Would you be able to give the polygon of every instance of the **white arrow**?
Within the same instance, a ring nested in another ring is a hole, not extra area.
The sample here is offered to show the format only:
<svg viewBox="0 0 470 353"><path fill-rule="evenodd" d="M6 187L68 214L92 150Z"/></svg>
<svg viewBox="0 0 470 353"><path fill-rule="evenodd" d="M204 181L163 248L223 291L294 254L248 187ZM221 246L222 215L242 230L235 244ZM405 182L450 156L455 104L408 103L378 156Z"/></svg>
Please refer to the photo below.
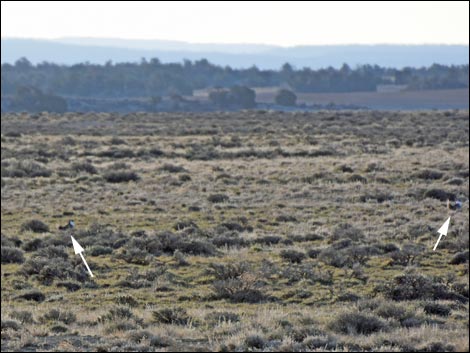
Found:
<svg viewBox="0 0 470 353"><path fill-rule="evenodd" d="M440 235L433 249L433 251L435 251L443 235L446 236L447 234L450 221L450 217L451 218L450 216L440 228L438 231L438 232Z"/></svg>
<svg viewBox="0 0 470 353"><path fill-rule="evenodd" d="M89 267L82 253L84 250L82 246L75 240L73 236L71 236L72 241L75 254L80 254L81 257L91 277L95 277L94 276Z"/></svg>

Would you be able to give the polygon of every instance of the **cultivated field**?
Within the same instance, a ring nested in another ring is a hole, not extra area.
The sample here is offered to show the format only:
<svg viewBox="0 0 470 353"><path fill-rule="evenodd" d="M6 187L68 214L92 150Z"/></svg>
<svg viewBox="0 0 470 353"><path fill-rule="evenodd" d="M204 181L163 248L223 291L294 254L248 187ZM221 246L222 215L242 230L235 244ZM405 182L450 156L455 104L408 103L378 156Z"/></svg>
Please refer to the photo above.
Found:
<svg viewBox="0 0 470 353"><path fill-rule="evenodd" d="M469 115L466 111L380 112L375 111L296 113L260 111L201 114L2 114L1 119L1 259L1 351L341 351L468 351L469 331L469 203ZM72 252L71 233L85 249L84 255L95 277L90 278L80 257ZM449 215L453 217L447 234L433 252L438 229ZM70 218L76 222L74 230L58 231ZM448 210L446 202L463 201L462 209Z"/></svg>

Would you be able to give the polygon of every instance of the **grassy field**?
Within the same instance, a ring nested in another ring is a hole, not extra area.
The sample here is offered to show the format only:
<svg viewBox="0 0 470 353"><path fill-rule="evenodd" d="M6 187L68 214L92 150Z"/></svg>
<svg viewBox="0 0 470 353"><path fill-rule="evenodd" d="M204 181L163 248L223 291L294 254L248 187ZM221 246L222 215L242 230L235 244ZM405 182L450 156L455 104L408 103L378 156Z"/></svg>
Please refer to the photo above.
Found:
<svg viewBox="0 0 470 353"><path fill-rule="evenodd" d="M469 207L469 111L379 112L374 111L297 113L261 111L201 114L1 114L1 223L1 347L2 351L431 351L468 351L469 331ZM72 252L71 233L85 249L84 254L95 277L90 279L80 257ZM452 215L449 233L433 252L439 226ZM464 202L461 210L448 210L446 200ZM74 230L58 231L71 218L77 223Z"/></svg>

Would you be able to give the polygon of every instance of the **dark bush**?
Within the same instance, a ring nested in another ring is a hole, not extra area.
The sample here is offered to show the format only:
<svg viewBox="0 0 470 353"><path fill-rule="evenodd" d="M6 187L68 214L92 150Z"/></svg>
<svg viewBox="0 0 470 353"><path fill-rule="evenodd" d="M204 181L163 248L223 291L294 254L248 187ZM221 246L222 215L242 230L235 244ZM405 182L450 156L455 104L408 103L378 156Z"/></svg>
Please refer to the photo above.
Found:
<svg viewBox="0 0 470 353"><path fill-rule="evenodd" d="M58 287L62 287L66 288L69 292L74 292L80 289L81 287L82 286L78 283L70 281L62 281L64 282L59 282L55 285Z"/></svg>
<svg viewBox="0 0 470 353"><path fill-rule="evenodd" d="M311 259L316 259L319 255L321 253L321 249L311 248L313 249L309 249L307 252L308 257L313 258Z"/></svg>
<svg viewBox="0 0 470 353"><path fill-rule="evenodd" d="M431 303L426 303L424 307L424 312L429 315L448 316L450 315L451 311L450 307L449 306L430 302Z"/></svg>
<svg viewBox="0 0 470 353"><path fill-rule="evenodd" d="M1 262L2 264L11 263L22 263L24 262L24 258L23 251L19 249L15 248L2 246L1 249Z"/></svg>
<svg viewBox="0 0 470 353"><path fill-rule="evenodd" d="M469 252L468 250L456 254L453 256L449 263L455 265L456 265L468 262L469 260ZM3 259L3 254L2 257Z"/></svg>
<svg viewBox="0 0 470 353"><path fill-rule="evenodd" d="M26 222L21 225L21 230L24 231L31 231L36 233L40 233L49 232L49 226L39 220L31 220Z"/></svg>
<svg viewBox="0 0 470 353"><path fill-rule="evenodd" d="M45 300L45 295L41 292L38 290L33 290L26 292L17 296L16 298L21 299L36 301L37 302L41 302Z"/></svg>
<svg viewBox="0 0 470 353"><path fill-rule="evenodd" d="M442 189L430 189L425 192L424 195L425 198L431 198L436 199L440 201L448 201L446 200L454 201L456 200L456 196L452 193Z"/></svg>
<svg viewBox="0 0 470 353"><path fill-rule="evenodd" d="M262 349L266 346L266 342L264 338L258 335L250 335L245 338L245 346L250 349Z"/></svg>
<svg viewBox="0 0 470 353"><path fill-rule="evenodd" d="M127 158L131 158L135 157L135 153L130 149L118 149L112 148L114 149L110 149L103 151L99 152L97 155L100 157L106 157L114 159Z"/></svg>
<svg viewBox="0 0 470 353"><path fill-rule="evenodd" d="M297 222L297 221L296 217L289 215L280 215L276 217L276 222Z"/></svg>
<svg viewBox="0 0 470 353"><path fill-rule="evenodd" d="M420 171L413 175L417 178L427 180L436 180L441 179L444 175L444 173L438 171L426 169Z"/></svg>
<svg viewBox="0 0 470 353"><path fill-rule="evenodd" d="M159 169L162 171L168 172L171 173L186 173L189 171L184 168L184 167L176 165L169 164L165 164Z"/></svg>
<svg viewBox="0 0 470 353"><path fill-rule="evenodd" d="M36 238L28 241L24 243L22 247L26 252L30 252L38 250L43 244L43 242L40 238Z"/></svg>
<svg viewBox="0 0 470 353"><path fill-rule="evenodd" d="M450 291L442 284L422 275L413 273L404 273L406 274L396 276L393 281L383 286L377 286L376 290L383 293L385 297L396 301L411 300L454 300L462 302L468 301L468 299L461 295Z"/></svg>
<svg viewBox="0 0 470 353"><path fill-rule="evenodd" d="M17 321L11 320L1 320L1 325L2 337L3 335L3 331L7 330L11 330L16 331L20 330L21 326Z"/></svg>
<svg viewBox="0 0 470 353"><path fill-rule="evenodd" d="M229 201L229 197L227 195L221 194L211 194L213 195L209 195L208 200L209 202L214 203L221 203Z"/></svg>
<svg viewBox="0 0 470 353"><path fill-rule="evenodd" d="M139 181L140 179L139 175L135 172L131 171L116 171L112 172L108 172L104 175L104 179L108 182L113 183L118 183L134 181L135 182Z"/></svg>
<svg viewBox="0 0 470 353"><path fill-rule="evenodd" d="M387 325L385 321L371 314L360 313L356 312L354 313L343 313L339 315L329 324L329 328L335 332L344 334L353 335L361 334L364 335L369 335L373 333L387 330Z"/></svg>
<svg viewBox="0 0 470 353"><path fill-rule="evenodd" d="M287 250L281 250L280 254L281 258L288 261L292 263L301 263L305 258L305 254L302 252L301 252L294 250L289 250L285 249Z"/></svg>
<svg viewBox="0 0 470 353"><path fill-rule="evenodd" d="M254 242L254 243L267 245L274 245L279 243L282 239L282 237L274 235L267 235L255 239Z"/></svg>
<svg viewBox="0 0 470 353"><path fill-rule="evenodd" d="M126 305L132 307L136 307L138 306L138 302L132 295L126 294L128 295L123 295L119 296L116 298L116 302L121 305Z"/></svg>
<svg viewBox="0 0 470 353"><path fill-rule="evenodd" d="M92 247L89 253L90 253L91 256L97 256L110 254L114 251L113 250L111 247L105 246L95 245L97 246Z"/></svg>

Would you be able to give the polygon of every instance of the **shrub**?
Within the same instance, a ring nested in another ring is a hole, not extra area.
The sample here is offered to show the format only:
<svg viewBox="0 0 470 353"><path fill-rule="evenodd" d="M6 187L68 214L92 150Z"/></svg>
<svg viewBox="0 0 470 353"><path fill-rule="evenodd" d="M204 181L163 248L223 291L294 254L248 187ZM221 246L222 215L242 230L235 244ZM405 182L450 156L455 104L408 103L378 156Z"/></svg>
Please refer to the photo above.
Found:
<svg viewBox="0 0 470 353"><path fill-rule="evenodd" d="M180 325L187 325L191 320L187 313L183 308L177 307L170 308L163 308L152 312L153 321L157 323L169 324Z"/></svg>
<svg viewBox="0 0 470 353"><path fill-rule="evenodd" d="M89 253L90 253L91 256L97 256L110 254L114 251L113 250L111 247L105 246L97 245L93 247L92 247Z"/></svg>
<svg viewBox="0 0 470 353"><path fill-rule="evenodd" d="M411 273L404 273L406 274L396 276L393 281L383 286L376 287L376 290L383 293L387 298L397 301L410 300L436 300L440 299L445 300L455 300L463 302L467 301L468 299L457 293L450 292L443 284L435 282L429 278L419 274Z"/></svg>
<svg viewBox="0 0 470 353"><path fill-rule="evenodd" d="M282 237L274 235L265 235L267 236L260 237L255 239L254 242L258 244L273 245L278 244L282 239Z"/></svg>
<svg viewBox="0 0 470 353"><path fill-rule="evenodd" d="M45 300L45 295L41 292L38 290L33 290L26 292L17 296L16 298L21 299L36 301L37 302L41 302Z"/></svg>
<svg viewBox="0 0 470 353"><path fill-rule="evenodd" d="M469 252L468 250L456 254L453 256L449 263L455 265L456 265L468 262L469 260ZM3 257L3 251L2 253L2 259Z"/></svg>
<svg viewBox="0 0 470 353"><path fill-rule="evenodd" d="M30 324L34 323L33 315L32 312L26 310L22 310L20 311L14 311L10 313L10 317L18 321L22 324Z"/></svg>
<svg viewBox="0 0 470 353"><path fill-rule="evenodd" d="M115 159L122 158L131 158L135 157L135 153L130 149L113 149L115 148L103 151L102 151L97 154L100 157L117 158Z"/></svg>
<svg viewBox="0 0 470 353"><path fill-rule="evenodd" d="M218 325L221 323L226 322L230 322L235 323L240 321L240 317L238 314L231 312L210 312L210 313L206 315L205 319L208 323L209 325L214 326Z"/></svg>
<svg viewBox="0 0 470 353"><path fill-rule="evenodd" d="M414 175L417 178L427 180L436 180L441 179L444 175L444 173L438 171L426 169L418 172Z"/></svg>
<svg viewBox="0 0 470 353"><path fill-rule="evenodd" d="M11 320L1 320L1 325L2 337L3 335L3 331L8 330L18 331L21 327L21 326L17 321Z"/></svg>
<svg viewBox="0 0 470 353"><path fill-rule="evenodd" d="M440 201L447 201L445 200L455 201L456 197L455 194L452 193L442 189L430 189L425 192L424 195L425 198L431 198L436 199Z"/></svg>
<svg viewBox="0 0 470 353"><path fill-rule="evenodd" d="M294 250L281 250L280 254L281 258L288 261L292 263L301 263L305 258L305 254L302 252L301 252Z"/></svg>
<svg viewBox="0 0 470 353"><path fill-rule="evenodd" d="M347 223L340 223L334 230L331 239L332 241L336 241L342 239L348 238L354 241L358 241L364 237L363 232L359 229Z"/></svg>
<svg viewBox="0 0 470 353"><path fill-rule="evenodd" d="M72 170L78 173L81 172L85 172L89 174L97 174L97 171L96 167L92 164L88 162L75 162L77 163L73 163L71 167Z"/></svg>
<svg viewBox="0 0 470 353"><path fill-rule="evenodd" d="M111 308L108 313L103 315L98 318L98 322L102 323L109 322L114 322L118 321L135 319L135 317L133 313L128 307L119 306L117 307Z"/></svg>
<svg viewBox="0 0 470 353"><path fill-rule="evenodd" d="M132 307L137 307L138 305L138 301L131 295L121 295L116 298L116 302L121 305L126 305Z"/></svg>
<svg viewBox="0 0 470 353"><path fill-rule="evenodd" d="M207 272L215 277L215 280L212 286L213 291L217 299L228 299L234 302L243 302L254 303L259 302L265 299L264 295L257 289L258 283L258 278L251 270L248 264L243 262L232 264L210 264Z"/></svg>
<svg viewBox="0 0 470 353"><path fill-rule="evenodd" d="M250 335L245 338L245 345L247 348L254 349L252 348L258 349L262 349L266 346L266 342L264 338L258 335Z"/></svg>
<svg viewBox="0 0 470 353"><path fill-rule="evenodd" d="M139 175L135 172L131 171L115 171L111 172L107 172L104 176L104 178L107 182L114 183L118 183L134 181L135 182L139 181L140 179Z"/></svg>
<svg viewBox="0 0 470 353"><path fill-rule="evenodd" d="M227 195L221 194L211 194L213 195L209 195L208 200L209 202L214 203L221 203L229 201L229 197Z"/></svg>
<svg viewBox="0 0 470 353"><path fill-rule="evenodd" d="M182 173L182 172L186 173L188 172L184 167L176 165L169 164L165 164L159 169L162 171L168 172L171 173Z"/></svg>
<svg viewBox="0 0 470 353"><path fill-rule="evenodd" d="M24 258L23 251L19 249L15 248L2 246L1 249L1 262L2 264L9 263L22 263L24 262Z"/></svg>
<svg viewBox="0 0 470 353"><path fill-rule="evenodd" d="M335 332L344 334L353 335L360 334L365 335L369 335L373 333L381 331L385 331L387 328L386 322L379 318L371 314L360 313L356 312L352 312L348 313L343 313L339 315L329 324L329 328Z"/></svg>
<svg viewBox="0 0 470 353"><path fill-rule="evenodd" d="M68 325L76 321L76 315L73 313L69 311L63 311L56 309L51 309L40 318L40 321L44 322L53 321L58 321Z"/></svg>
<svg viewBox="0 0 470 353"><path fill-rule="evenodd" d="M58 287L62 287L66 288L69 292L74 292L80 289L81 287L82 286L78 283L70 281L65 281L63 282L58 282L56 286Z"/></svg>
<svg viewBox="0 0 470 353"><path fill-rule="evenodd" d="M36 233L40 233L49 232L49 226L41 221L39 220L31 220L26 222L21 225L21 230L24 231L31 231Z"/></svg>
<svg viewBox="0 0 470 353"><path fill-rule="evenodd" d="M276 221L279 222L297 222L297 220L294 216L288 215L281 215L277 217L276 216Z"/></svg>
<svg viewBox="0 0 470 353"><path fill-rule="evenodd" d="M443 305L436 303L429 302L431 303L426 303L424 307L424 312L429 315L448 316L450 315L451 311L451 310L448 305Z"/></svg>
<svg viewBox="0 0 470 353"><path fill-rule="evenodd" d="M26 160L18 161L14 160L12 161L2 161L1 172L1 177L23 178L27 177L31 178L42 177L50 177L53 173L41 164L34 161Z"/></svg>
<svg viewBox="0 0 470 353"><path fill-rule="evenodd" d="M36 238L28 241L24 243L22 247L26 252L30 252L38 250L43 244L43 242L40 238Z"/></svg>

